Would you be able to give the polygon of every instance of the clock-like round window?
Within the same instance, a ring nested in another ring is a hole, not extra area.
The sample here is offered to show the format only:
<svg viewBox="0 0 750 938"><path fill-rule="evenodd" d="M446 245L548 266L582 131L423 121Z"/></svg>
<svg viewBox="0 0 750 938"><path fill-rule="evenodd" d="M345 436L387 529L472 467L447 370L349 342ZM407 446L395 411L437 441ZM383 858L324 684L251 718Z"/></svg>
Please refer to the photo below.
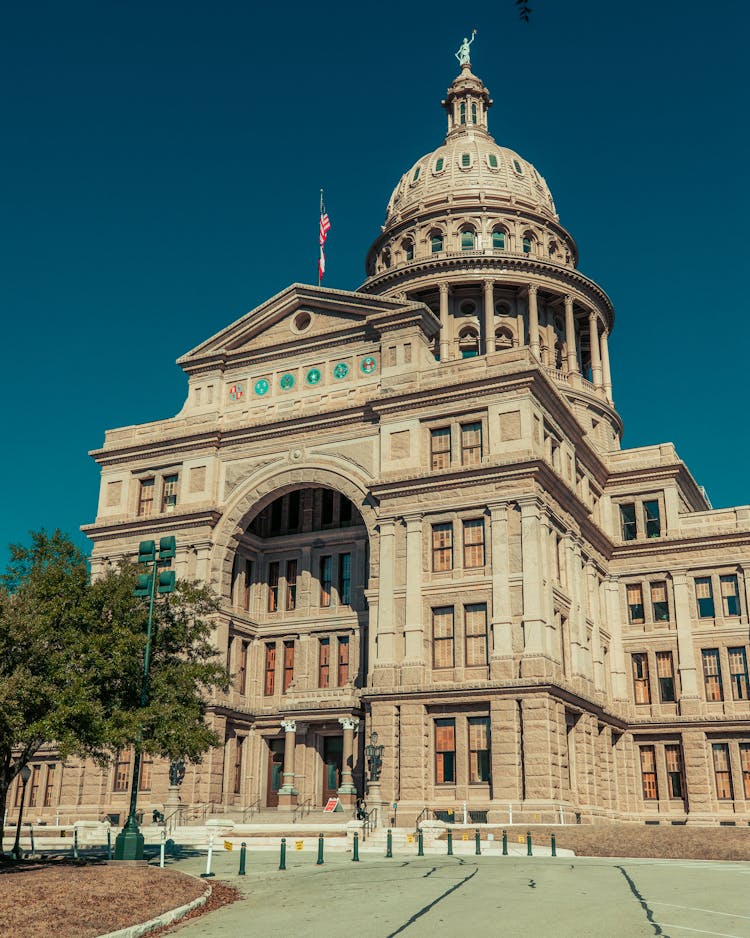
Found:
<svg viewBox="0 0 750 938"><path fill-rule="evenodd" d="M263 378L255 382L254 389L256 395L263 396L268 392L269 388L269 383L267 379Z"/></svg>
<svg viewBox="0 0 750 938"><path fill-rule="evenodd" d="M306 380L307 384L314 386L321 382L322 376L320 370L316 368L312 368L307 372L306 376Z"/></svg>
<svg viewBox="0 0 750 938"><path fill-rule="evenodd" d="M291 390L294 386L295 382L295 378L293 374L289 373L284 373L281 377L279 382L281 389L286 391Z"/></svg>
<svg viewBox="0 0 750 938"><path fill-rule="evenodd" d="M340 362L335 366L333 370L333 374L335 379L339 380L343 379L347 377L349 373L349 367L345 362Z"/></svg>

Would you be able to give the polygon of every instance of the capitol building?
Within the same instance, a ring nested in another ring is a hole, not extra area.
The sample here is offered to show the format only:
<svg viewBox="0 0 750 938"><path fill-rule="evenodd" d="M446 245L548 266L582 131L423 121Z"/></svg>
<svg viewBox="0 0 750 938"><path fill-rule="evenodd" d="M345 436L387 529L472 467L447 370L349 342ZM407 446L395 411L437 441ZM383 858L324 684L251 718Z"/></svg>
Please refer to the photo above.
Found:
<svg viewBox="0 0 750 938"><path fill-rule="evenodd" d="M220 599L213 640L233 675L231 691L212 696L208 719L225 744L188 768L179 793L183 804L243 818L249 811L319 811L332 796L348 807L368 788L365 749L374 731L383 750L379 788L381 820L412 824L425 808L442 818L465 803L471 820L565 822L613 819L683 824L750 824L750 691L748 675L750 580L750 506L714 510L670 442L625 450L610 367L614 309L605 291L580 271L576 241L560 222L551 192L535 166L490 135L491 94L465 60L444 99L446 139L407 169L390 196L383 225L365 258L366 279L355 292L293 284L178 359L188 379L185 405L175 417L109 431L93 457L102 470L97 520L84 528L93 543L92 569L136 554L140 540L176 535L176 575L208 582ZM127 816L133 754L124 751L108 769L70 759L62 765L51 752L34 761L37 815ZM169 789L169 764L146 760L141 773L140 807L163 809Z"/></svg>

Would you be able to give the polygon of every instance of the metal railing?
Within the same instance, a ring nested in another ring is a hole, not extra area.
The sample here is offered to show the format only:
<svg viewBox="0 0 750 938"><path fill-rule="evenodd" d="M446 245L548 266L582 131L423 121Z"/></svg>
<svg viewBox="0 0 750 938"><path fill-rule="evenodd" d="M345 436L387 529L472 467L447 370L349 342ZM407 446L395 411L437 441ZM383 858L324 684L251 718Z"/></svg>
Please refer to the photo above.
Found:
<svg viewBox="0 0 750 938"><path fill-rule="evenodd" d="M300 804L295 807L292 817L292 823L296 823L300 819L310 814L312 809L312 799L308 798Z"/></svg>
<svg viewBox="0 0 750 938"><path fill-rule="evenodd" d="M261 808L261 798L259 797L251 804L242 809L242 823L251 823L253 815L260 812Z"/></svg>
<svg viewBox="0 0 750 938"><path fill-rule="evenodd" d="M367 812L362 824L362 838L364 842L369 835L378 827L378 806L372 808Z"/></svg>

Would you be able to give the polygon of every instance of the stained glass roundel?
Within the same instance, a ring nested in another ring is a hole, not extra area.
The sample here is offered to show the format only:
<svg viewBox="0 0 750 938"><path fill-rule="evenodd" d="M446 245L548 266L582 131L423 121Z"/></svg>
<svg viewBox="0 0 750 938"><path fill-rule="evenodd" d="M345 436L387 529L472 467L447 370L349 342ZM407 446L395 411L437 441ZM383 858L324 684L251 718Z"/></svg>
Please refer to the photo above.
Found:
<svg viewBox="0 0 750 938"><path fill-rule="evenodd" d="M254 390L257 395L262 396L268 392L269 388L269 383L267 379L259 379L254 386Z"/></svg>
<svg viewBox="0 0 750 938"><path fill-rule="evenodd" d="M289 373L286 373L281 376L280 381L280 386L282 390L289 390L293 388L295 383L295 379L293 374Z"/></svg>
<svg viewBox="0 0 750 938"><path fill-rule="evenodd" d="M349 366L343 362L339 362L334 368L333 372L334 378L339 379L339 380L345 378L349 373Z"/></svg>
<svg viewBox="0 0 750 938"><path fill-rule="evenodd" d="M361 369L364 373L369 375L376 370L377 366L377 362L374 356L367 356L362 360L361 365Z"/></svg>
<svg viewBox="0 0 750 938"><path fill-rule="evenodd" d="M317 385L321 380L322 376L320 370L316 368L312 368L307 372L306 377L306 382L311 385Z"/></svg>

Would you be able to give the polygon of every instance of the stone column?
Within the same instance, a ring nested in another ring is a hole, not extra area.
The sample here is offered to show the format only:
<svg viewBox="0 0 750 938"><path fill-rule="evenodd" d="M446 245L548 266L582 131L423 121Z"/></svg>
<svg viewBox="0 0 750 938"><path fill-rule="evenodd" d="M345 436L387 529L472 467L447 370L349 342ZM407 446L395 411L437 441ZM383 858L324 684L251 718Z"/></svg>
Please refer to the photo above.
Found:
<svg viewBox="0 0 750 938"><path fill-rule="evenodd" d="M440 328L440 362L449 360L450 354L450 344L449 325L450 321L449 312L449 289L448 285L444 283L439 283L439 290L440 304L439 308Z"/></svg>
<svg viewBox="0 0 750 938"><path fill-rule="evenodd" d="M279 807L292 807L296 805L298 792L294 786L296 733L297 725L295 721L290 719L281 720L281 726L285 733L285 741L283 775L283 783L279 791Z"/></svg>
<svg viewBox="0 0 750 938"><path fill-rule="evenodd" d="M495 352L494 303L494 282L490 280L484 282L484 320L485 342L485 354L491 354Z"/></svg>
<svg viewBox="0 0 750 938"><path fill-rule="evenodd" d="M543 660L545 656L545 630L543 592L542 588L543 568L541 534L541 506L535 496L525 496L517 500L521 511L523 608L524 645L522 670L523 676L542 676L546 670Z"/></svg>
<svg viewBox="0 0 750 938"><path fill-rule="evenodd" d="M508 503L503 502L489 505L490 517L492 594L491 620L492 624L492 646L490 664L490 674L493 679L512 678L514 670L513 663L511 598L509 582L508 531Z"/></svg>
<svg viewBox="0 0 750 938"><path fill-rule="evenodd" d="M607 400L611 403L613 402L609 352L608 351L608 334L605 328L601 335L601 351L603 375L603 381L605 393Z"/></svg>
<svg viewBox="0 0 750 938"><path fill-rule="evenodd" d="M377 633L377 658L374 671L380 670L380 675L374 674L375 683L385 684L392 683L395 660L395 619L394 596L395 556L395 519L391 518L379 521L379 599Z"/></svg>
<svg viewBox="0 0 750 938"><path fill-rule="evenodd" d="M540 356L539 331L537 296L538 288L535 284L529 284L528 289L529 332L529 342L531 354L538 360Z"/></svg>
<svg viewBox="0 0 750 938"><path fill-rule="evenodd" d="M298 609L308 614L311 606L312 588L311 553L311 546L304 546L301 551L300 566L298 573L297 604Z"/></svg>
<svg viewBox="0 0 750 938"><path fill-rule="evenodd" d="M591 653L593 661L593 670L594 686L597 691L603 692L606 686L604 678L603 659L600 629L601 616L599 598L599 583L594 563L590 559L586 565L587 582L591 619L593 624Z"/></svg>
<svg viewBox="0 0 750 938"><path fill-rule="evenodd" d="M612 676L613 699L623 701L629 700L627 688L626 672L622 634L623 611L621 607L620 587L618 581L612 578L607 578L604 583L606 602L607 622L611 638L610 657Z"/></svg>
<svg viewBox="0 0 750 938"><path fill-rule="evenodd" d="M700 706L698 692L695 653L692 634L690 597L687 572L673 572L672 577L675 601L675 615L677 635L678 666L680 674L681 691L679 703L681 714L698 712Z"/></svg>
<svg viewBox="0 0 750 938"><path fill-rule="evenodd" d="M598 321L598 317L596 311L592 310L589 313L589 328L592 374L593 383L597 389L601 389L602 385L602 374L599 342Z"/></svg>
<svg viewBox="0 0 750 938"><path fill-rule="evenodd" d="M424 658L424 627L421 604L422 570L422 514L405 516L406 530L406 573L405 642L405 658L402 669L402 682L410 684L419 683L423 680L425 663Z"/></svg>
<svg viewBox="0 0 750 938"><path fill-rule="evenodd" d="M565 295L565 324L567 351L567 371L569 375L579 374L575 330L575 325L573 299L572 295Z"/></svg>
<svg viewBox="0 0 750 938"><path fill-rule="evenodd" d="M343 728L343 746L342 761L341 784L337 791L341 805L351 806L355 803L357 791L353 781L352 764L354 749L354 733L359 723L359 719L346 717L338 719Z"/></svg>

